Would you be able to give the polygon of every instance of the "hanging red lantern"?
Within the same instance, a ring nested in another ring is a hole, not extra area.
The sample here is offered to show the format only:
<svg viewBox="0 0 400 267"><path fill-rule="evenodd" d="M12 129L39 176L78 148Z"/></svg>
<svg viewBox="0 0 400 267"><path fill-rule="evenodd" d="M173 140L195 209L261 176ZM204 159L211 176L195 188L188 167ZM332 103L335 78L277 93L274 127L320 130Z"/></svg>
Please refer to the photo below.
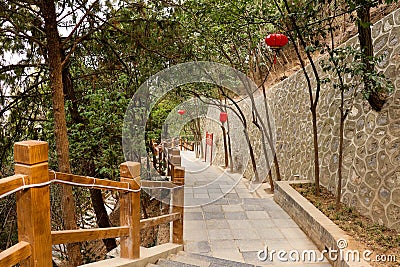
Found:
<svg viewBox="0 0 400 267"><path fill-rule="evenodd" d="M220 115L220 122L223 123L227 121L227 113L225 112L221 112Z"/></svg>
<svg viewBox="0 0 400 267"><path fill-rule="evenodd" d="M178 113L181 115L185 114L187 112L184 110L178 110Z"/></svg>
<svg viewBox="0 0 400 267"><path fill-rule="evenodd" d="M265 39L265 43L272 49L276 51L274 57L274 65L276 62L276 55L279 49L286 45L288 42L288 37L283 34L277 33L273 33L275 34L269 34Z"/></svg>

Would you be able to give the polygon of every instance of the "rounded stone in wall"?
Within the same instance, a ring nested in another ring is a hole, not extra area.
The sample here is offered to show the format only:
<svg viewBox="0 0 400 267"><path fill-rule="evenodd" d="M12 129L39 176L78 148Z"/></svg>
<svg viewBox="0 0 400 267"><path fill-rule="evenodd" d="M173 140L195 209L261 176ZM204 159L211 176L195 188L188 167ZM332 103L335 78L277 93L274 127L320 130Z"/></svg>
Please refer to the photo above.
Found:
<svg viewBox="0 0 400 267"><path fill-rule="evenodd" d="M360 187L358 196L359 194L360 201L365 207L369 207L370 206L374 196L374 192L365 184L363 183Z"/></svg>
<svg viewBox="0 0 400 267"><path fill-rule="evenodd" d="M334 153L338 151L339 149L339 139L338 137L334 137L332 138L331 147L331 152Z"/></svg>
<svg viewBox="0 0 400 267"><path fill-rule="evenodd" d="M350 201L349 205L352 207L356 208L361 214L365 214L368 213L368 209L366 208L365 207L361 202L357 196L358 195L353 195Z"/></svg>
<svg viewBox="0 0 400 267"><path fill-rule="evenodd" d="M346 205L349 205L350 200L352 196L351 194L346 192L347 193L343 194L342 198L342 202Z"/></svg>
<svg viewBox="0 0 400 267"><path fill-rule="evenodd" d="M364 116L362 116L357 120L356 125L356 130L359 131L363 131L364 129L365 124L365 120Z"/></svg>
<svg viewBox="0 0 400 267"><path fill-rule="evenodd" d="M336 114L338 111L338 102L339 101L336 100L332 101L332 102L329 108L329 117L334 118Z"/></svg>
<svg viewBox="0 0 400 267"><path fill-rule="evenodd" d="M357 172L357 174L361 176L361 177L365 175L366 169L364 161L359 158L360 157L355 157L355 163L354 161L355 168Z"/></svg>
<svg viewBox="0 0 400 267"><path fill-rule="evenodd" d="M379 51L387 44L389 36L389 33L388 33L381 35L375 40L373 45L374 51L376 54Z"/></svg>
<svg viewBox="0 0 400 267"><path fill-rule="evenodd" d="M400 166L400 150L398 150L394 152L391 157L392 161L392 164L395 166Z"/></svg>
<svg viewBox="0 0 400 267"><path fill-rule="evenodd" d="M383 32L385 32L389 31L393 28L394 22L393 16L394 15L390 14L385 17L384 17L382 21L383 25Z"/></svg>
<svg viewBox="0 0 400 267"><path fill-rule="evenodd" d="M398 138L397 138L393 140L387 145L387 152L391 155L397 151L400 151L400 139Z"/></svg>
<svg viewBox="0 0 400 267"><path fill-rule="evenodd" d="M372 212L372 217L374 221L378 222L379 225L387 224L387 220L388 221L385 214L385 209L383 205L378 201L375 200L372 205L371 214Z"/></svg>
<svg viewBox="0 0 400 267"><path fill-rule="evenodd" d="M395 189L394 191L393 189L392 196L392 201L396 204L400 206L400 189Z"/></svg>
<svg viewBox="0 0 400 267"><path fill-rule="evenodd" d="M391 30L389 38L389 43L388 41L389 46L396 46L399 42L400 31L400 27L395 27Z"/></svg>
<svg viewBox="0 0 400 267"><path fill-rule="evenodd" d="M357 148L357 156L361 158L365 158L366 154L367 154L366 152L366 148L365 146L361 146Z"/></svg>
<svg viewBox="0 0 400 267"><path fill-rule="evenodd" d="M365 144L367 137L367 135L363 132L358 132L355 136L353 140L356 146L363 146Z"/></svg>
<svg viewBox="0 0 400 267"><path fill-rule="evenodd" d="M366 164L368 170L375 170L377 167L377 154L375 151L375 153L369 156L367 156L365 160Z"/></svg>
<svg viewBox="0 0 400 267"><path fill-rule="evenodd" d="M387 133L387 128L389 127L385 126L387 127L379 127L374 130L373 134L376 138L380 139L387 135L388 131Z"/></svg>
<svg viewBox="0 0 400 267"><path fill-rule="evenodd" d="M386 188L385 187L381 187L379 190L378 197L381 202L385 204L389 203L390 201L391 196L391 192Z"/></svg>
<svg viewBox="0 0 400 267"><path fill-rule="evenodd" d="M365 125L365 129L368 134L370 134L373 130L375 127L376 116L375 113L371 112L366 116Z"/></svg>
<svg viewBox="0 0 400 267"><path fill-rule="evenodd" d="M400 9L399 9L393 13L394 20L395 24L400 24Z"/></svg>
<svg viewBox="0 0 400 267"><path fill-rule="evenodd" d="M386 68L389 64L389 60L392 54L393 50L392 48L386 47L387 48L380 50L382 51L377 52L376 56L378 57L382 57L382 60L376 65L381 69L382 69Z"/></svg>
<svg viewBox="0 0 400 267"><path fill-rule="evenodd" d="M389 219L391 223L396 223L400 221L400 206L392 204L389 204L388 208L387 206L387 213L388 219Z"/></svg>
<svg viewBox="0 0 400 267"><path fill-rule="evenodd" d="M393 105L396 107L400 107L400 76L399 75L398 81L397 79L396 83L399 83L398 85L396 84L396 87L399 88L396 92L395 90L395 92L392 97L393 97ZM399 74L400 72L400 67L398 70Z"/></svg>
<svg viewBox="0 0 400 267"><path fill-rule="evenodd" d="M349 182L348 184L347 182L347 189L349 192L354 193L354 194L358 192L358 187L353 184Z"/></svg>
<svg viewBox="0 0 400 267"><path fill-rule="evenodd" d="M384 73L385 77L389 78L393 78L397 76L396 71L396 66L392 64L390 65L389 66Z"/></svg>
<svg viewBox="0 0 400 267"><path fill-rule="evenodd" d="M400 120L400 105L399 107L393 106L395 107L390 107L389 112L389 117L391 121L389 122L391 123L396 120Z"/></svg>
<svg viewBox="0 0 400 267"><path fill-rule="evenodd" d="M384 176L390 171L393 169L393 165L391 164L390 163L389 157L387 155L385 151L379 151L378 156L378 171L379 175Z"/></svg>
<svg viewBox="0 0 400 267"><path fill-rule="evenodd" d="M381 33L382 25L383 25L382 21L377 21L379 22L375 23L371 30L372 34L372 38L374 38L378 37Z"/></svg>
<svg viewBox="0 0 400 267"><path fill-rule="evenodd" d="M350 111L348 115L348 119L351 120L357 120L360 116L362 112L362 110L361 105L357 104L355 104Z"/></svg>
<svg viewBox="0 0 400 267"><path fill-rule="evenodd" d="M350 140L354 138L355 130L355 122L353 121L347 121L345 124L345 126L344 137Z"/></svg>
<svg viewBox="0 0 400 267"><path fill-rule="evenodd" d="M357 186L361 184L362 179L361 178L354 169L355 168L352 168L350 174L349 178L350 177L349 181L354 185L358 185ZM356 192L356 189L352 190L350 191L354 193Z"/></svg>
<svg viewBox="0 0 400 267"><path fill-rule="evenodd" d="M400 136L400 119L396 119L398 120L392 121L389 125L389 132L394 136ZM393 109L393 114L400 112L400 109Z"/></svg>
<svg viewBox="0 0 400 267"><path fill-rule="evenodd" d="M369 171L365 176L365 182L372 188L376 188L380 185L381 181L376 171Z"/></svg>
<svg viewBox="0 0 400 267"><path fill-rule="evenodd" d="M391 136L387 135L385 136L381 139L381 140L379 144L379 147L386 150L389 146L390 143L392 139Z"/></svg>
<svg viewBox="0 0 400 267"><path fill-rule="evenodd" d="M388 125L389 121L389 117L388 110L385 110L381 111L378 115L376 120L376 124L380 126L384 126Z"/></svg>
<svg viewBox="0 0 400 267"><path fill-rule="evenodd" d="M379 141L372 136L370 136L367 141L366 144L366 149L368 154L371 154L377 151L379 146Z"/></svg>
<svg viewBox="0 0 400 267"><path fill-rule="evenodd" d="M384 182L385 185L389 188L399 188L400 186L400 165L399 167L385 177Z"/></svg>
<svg viewBox="0 0 400 267"><path fill-rule="evenodd" d="M334 153L336 154L333 154L330 158L329 169L331 173L333 173L337 172L338 166L338 154Z"/></svg>

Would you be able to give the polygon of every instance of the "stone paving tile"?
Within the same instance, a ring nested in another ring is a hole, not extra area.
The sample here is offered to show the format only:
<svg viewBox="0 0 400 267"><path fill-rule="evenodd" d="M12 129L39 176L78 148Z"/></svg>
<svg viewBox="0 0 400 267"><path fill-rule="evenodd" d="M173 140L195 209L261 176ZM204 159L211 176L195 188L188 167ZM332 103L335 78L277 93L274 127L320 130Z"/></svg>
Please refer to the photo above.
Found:
<svg viewBox="0 0 400 267"><path fill-rule="evenodd" d="M244 211L244 210L243 206L239 205L223 205L222 208L224 212L231 212Z"/></svg>
<svg viewBox="0 0 400 267"><path fill-rule="evenodd" d="M214 257L225 259L233 261L241 262L245 262L244 261L242 254L237 250L227 249L216 249L218 250L213 250L212 253Z"/></svg>
<svg viewBox="0 0 400 267"><path fill-rule="evenodd" d="M222 206L220 205L204 205L206 206L202 206L201 209L205 212L222 212Z"/></svg>
<svg viewBox="0 0 400 267"><path fill-rule="evenodd" d="M231 249L236 250L238 248L235 242L232 242L232 240L212 240L211 242L210 240L210 245L213 251L219 249L223 248L226 249Z"/></svg>
<svg viewBox="0 0 400 267"><path fill-rule="evenodd" d="M229 225L227 221L225 219L221 220L221 219L216 220L212 219L214 220L207 220L206 223L207 229L229 229Z"/></svg>
<svg viewBox="0 0 400 267"><path fill-rule="evenodd" d="M255 239L259 238L259 237L258 233L254 230L250 229L232 229L231 231L234 239L237 240Z"/></svg>
<svg viewBox="0 0 400 267"><path fill-rule="evenodd" d="M267 241L268 240L280 240L285 239L284 235L277 229L271 228L264 229L260 228L256 230L259 236L259 237Z"/></svg>
<svg viewBox="0 0 400 267"><path fill-rule="evenodd" d="M235 240L236 244L239 249L240 252L256 251L260 250L264 248L264 246L263 242L259 239L252 239L248 238L250 239Z"/></svg>
<svg viewBox="0 0 400 267"><path fill-rule="evenodd" d="M290 219L275 219L273 218L272 220L278 228L286 228L291 227L298 228L298 226L293 220L289 218Z"/></svg>
<svg viewBox="0 0 400 267"><path fill-rule="evenodd" d="M203 220L203 213L201 212L185 212L184 215L184 220Z"/></svg>
<svg viewBox="0 0 400 267"><path fill-rule="evenodd" d="M200 241L198 242L189 242L184 245L185 250L190 251L196 253L202 253L200 254L207 253L208 253L212 250L208 241Z"/></svg>
<svg viewBox="0 0 400 267"><path fill-rule="evenodd" d="M265 211L265 210L261 205L247 204L243 204L242 206L244 210L249 211Z"/></svg>
<svg viewBox="0 0 400 267"><path fill-rule="evenodd" d="M233 237L231 231L228 229L212 229L208 230L208 235L210 240L233 240Z"/></svg>
<svg viewBox="0 0 400 267"><path fill-rule="evenodd" d="M194 198L202 198L207 199L211 197L208 195L208 193L204 194L199 193L201 194L194 193Z"/></svg>
<svg viewBox="0 0 400 267"><path fill-rule="evenodd" d="M245 212L225 212L225 218L229 220L241 220L248 219Z"/></svg>
<svg viewBox="0 0 400 267"><path fill-rule="evenodd" d="M199 187L186 190L185 195L185 201L186 205L198 206L193 208L185 208L184 229L185 250L205 255L254 264L258 266L301 266L328 267L330 263L300 263L271 261L261 262L257 257L257 252L266 246L270 249L291 251L295 249L301 251L305 249L316 249L316 247L284 211L273 200L273 195L264 194L262 199L253 193L249 193L246 186L247 181L240 181L236 187L232 187L238 180L239 174L232 174L222 173L216 166L206 167L203 172L193 173L187 172L186 182ZM208 163L195 161L190 163L205 167ZM185 159L181 162L185 168Z"/></svg>
<svg viewBox="0 0 400 267"><path fill-rule="evenodd" d="M302 239L300 240L308 239L307 235L300 229L298 228L280 228L280 230L288 240L295 239Z"/></svg>
<svg viewBox="0 0 400 267"><path fill-rule="evenodd" d="M268 219L269 217L268 213L265 211L260 211L257 210L253 211L247 211L245 212L246 214L249 219Z"/></svg>
<svg viewBox="0 0 400 267"><path fill-rule="evenodd" d="M276 224L270 219L265 219L267 220L249 220L249 222L252 226L252 227L257 229L258 228L268 229L269 228L276 228Z"/></svg>
<svg viewBox="0 0 400 267"><path fill-rule="evenodd" d="M216 219L225 219L224 214L225 213L217 212L204 212L204 218L207 222L207 220Z"/></svg>
<svg viewBox="0 0 400 267"><path fill-rule="evenodd" d="M252 229L252 227L251 223L247 220L227 220L228 225L229 223L229 228L233 231L237 229Z"/></svg>

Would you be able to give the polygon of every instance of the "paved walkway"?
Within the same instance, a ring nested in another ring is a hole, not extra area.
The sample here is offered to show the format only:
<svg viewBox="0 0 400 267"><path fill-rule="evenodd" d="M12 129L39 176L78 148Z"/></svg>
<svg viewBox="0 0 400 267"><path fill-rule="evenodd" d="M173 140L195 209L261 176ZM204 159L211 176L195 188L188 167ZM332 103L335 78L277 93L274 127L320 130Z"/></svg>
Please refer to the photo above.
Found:
<svg viewBox="0 0 400 267"><path fill-rule="evenodd" d="M186 167L185 188L185 205L190 207L185 207L184 226L185 251L203 254L216 257L263 266L332 266L327 262L294 262L289 259L289 252L296 250L301 253L305 250L313 250L318 251L316 247L284 210L273 201L273 196L266 194L264 190L253 193L248 192L245 180L241 179L239 174L232 174L222 171L219 167L211 166L201 160L195 159L193 153L185 151L181 153L182 159L182 166ZM269 250L284 250L288 253L285 257L289 262L281 262L275 253L273 260L260 261L256 255L259 250L264 249L266 244ZM297 257L295 253L290 255Z"/></svg>

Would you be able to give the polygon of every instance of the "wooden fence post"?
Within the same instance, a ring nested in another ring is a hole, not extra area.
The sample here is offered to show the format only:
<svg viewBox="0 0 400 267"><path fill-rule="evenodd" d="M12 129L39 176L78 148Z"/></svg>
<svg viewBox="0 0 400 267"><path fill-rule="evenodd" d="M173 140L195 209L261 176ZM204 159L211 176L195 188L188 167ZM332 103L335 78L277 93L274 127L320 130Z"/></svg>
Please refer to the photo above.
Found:
<svg viewBox="0 0 400 267"><path fill-rule="evenodd" d="M45 185L38 187L34 187L23 190L16 193L18 232L18 238L20 242L23 241L30 243L32 251L31 256L20 264L23 266L38 266L43 267L52 266L52 247L50 209L50 196L49 185ZM45 183L49 181L48 168L48 146L47 142L29 140L15 143L14 148L15 174L20 174L27 175L29 178L24 180L25 185Z"/></svg>
<svg viewBox="0 0 400 267"><path fill-rule="evenodd" d="M181 219L172 222L172 232L171 230L172 238L172 242L178 244L183 244L183 228L184 206L184 179L185 169L182 167L175 167L174 170L172 183L182 186L171 190L172 195L171 200L172 198L172 214L177 212L181 213Z"/></svg>
<svg viewBox="0 0 400 267"><path fill-rule="evenodd" d="M140 219L141 215L140 208L140 192L122 192L120 198L120 226L130 226L129 236L125 237L121 237L120 245L121 247L121 252L120 254L121 258L126 258L133 259L140 258ZM126 162L120 165L120 170L121 182L125 182L129 183L131 189L140 189L140 163L134 162Z"/></svg>

